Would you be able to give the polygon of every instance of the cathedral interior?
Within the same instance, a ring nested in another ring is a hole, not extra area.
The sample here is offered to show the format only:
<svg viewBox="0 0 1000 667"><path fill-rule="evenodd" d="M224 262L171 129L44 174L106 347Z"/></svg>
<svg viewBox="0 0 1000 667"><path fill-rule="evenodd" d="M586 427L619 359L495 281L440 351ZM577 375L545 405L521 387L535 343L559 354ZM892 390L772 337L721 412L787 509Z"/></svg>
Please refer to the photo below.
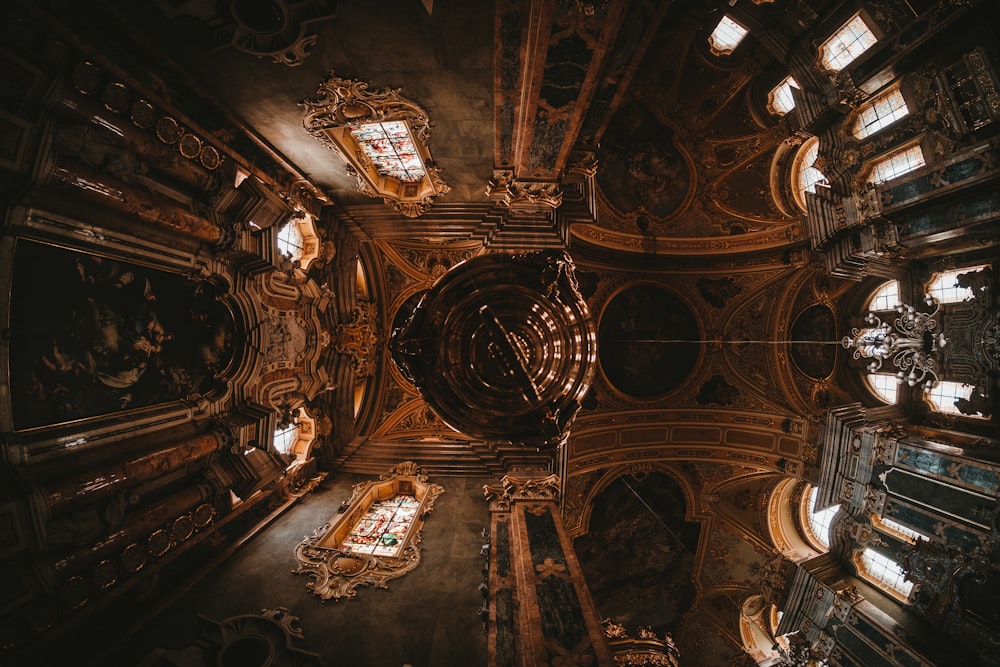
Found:
<svg viewBox="0 0 1000 667"><path fill-rule="evenodd" d="M1000 4L987 0L96 0L16 0L0 3L0 315L0 664L99 665L654 666L1000 666L1000 313L992 269L1000 256Z"/></svg>

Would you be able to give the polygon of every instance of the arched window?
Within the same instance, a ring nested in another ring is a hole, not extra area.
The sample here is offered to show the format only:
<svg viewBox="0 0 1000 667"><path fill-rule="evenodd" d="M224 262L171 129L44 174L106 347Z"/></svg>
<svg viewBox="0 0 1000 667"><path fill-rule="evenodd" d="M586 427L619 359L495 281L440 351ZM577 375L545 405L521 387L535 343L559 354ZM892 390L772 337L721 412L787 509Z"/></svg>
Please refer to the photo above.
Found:
<svg viewBox="0 0 1000 667"><path fill-rule="evenodd" d="M872 391L879 399L888 404L896 404L898 397L898 390L899 382L895 375L883 373L870 373L865 377Z"/></svg>
<svg viewBox="0 0 1000 667"><path fill-rule="evenodd" d="M801 88L795 79L790 75L785 78L769 92L767 107L772 114L779 115L784 115L791 111L795 106L795 101L792 92L792 88L800 89Z"/></svg>
<svg viewBox="0 0 1000 667"><path fill-rule="evenodd" d="M876 37L859 13L855 15L820 46L820 63L825 69L836 72L842 70L877 42Z"/></svg>
<svg viewBox="0 0 1000 667"><path fill-rule="evenodd" d="M303 252L304 238L296 221L292 220L285 224L279 231L277 237L277 244L279 252L283 255L288 256L293 260L301 260Z"/></svg>
<svg viewBox="0 0 1000 667"><path fill-rule="evenodd" d="M713 54L721 56L731 54L750 31L746 28L727 15L724 15L708 39L709 46Z"/></svg>
<svg viewBox="0 0 1000 667"><path fill-rule="evenodd" d="M834 518L840 510L840 505L835 505L816 512L816 502L818 494L818 487L812 487L807 498L807 531L812 539L825 549L829 549L830 543L830 529Z"/></svg>
<svg viewBox="0 0 1000 667"><path fill-rule="evenodd" d="M880 588L889 592L898 598L905 600L909 595L913 587L913 583L904 580L904 574L899 564L887 556L870 548L865 548L860 555L860 559L856 563L860 575Z"/></svg>
<svg viewBox="0 0 1000 667"><path fill-rule="evenodd" d="M861 106L853 130L855 136L861 140L887 127L894 122L908 115L909 111L898 85L876 96Z"/></svg>
<svg viewBox="0 0 1000 667"><path fill-rule="evenodd" d="M890 153L873 163L869 172L868 181L872 183L881 183L893 179L924 166L925 162L922 151L919 145L914 145Z"/></svg>
<svg viewBox="0 0 1000 667"><path fill-rule="evenodd" d="M935 411L944 414L963 415L956 403L960 400L967 400L971 397L974 390L974 386L951 381L939 381L924 393L925 398L931 403Z"/></svg>
<svg viewBox="0 0 1000 667"><path fill-rule="evenodd" d="M309 456L312 445L315 439L315 421L306 411L303 406L291 411L291 416L288 422L280 426L275 430L273 438L274 450L283 455L294 458L293 463L305 461Z"/></svg>
<svg viewBox="0 0 1000 667"><path fill-rule="evenodd" d="M899 283L895 279L882 284L871 297L867 305L867 310L876 312L883 311L893 311L901 302L899 295Z"/></svg>
<svg viewBox="0 0 1000 667"><path fill-rule="evenodd" d="M806 192L815 193L817 186L826 184L826 178L814 165L818 156L819 139L814 137L804 143L797 154L792 166L793 190L796 200L802 210L806 210L805 197Z"/></svg>
<svg viewBox="0 0 1000 667"><path fill-rule="evenodd" d="M959 275L978 271L987 267L987 265L981 265L960 268L936 273L926 285L926 292L935 298L941 303L952 303L964 301L973 298L974 294L971 287L960 287L957 281Z"/></svg>
<svg viewBox="0 0 1000 667"><path fill-rule="evenodd" d="M287 455L291 453L292 448L298 437L298 424L294 421L287 425L276 430L274 434L274 444L275 450L282 454Z"/></svg>

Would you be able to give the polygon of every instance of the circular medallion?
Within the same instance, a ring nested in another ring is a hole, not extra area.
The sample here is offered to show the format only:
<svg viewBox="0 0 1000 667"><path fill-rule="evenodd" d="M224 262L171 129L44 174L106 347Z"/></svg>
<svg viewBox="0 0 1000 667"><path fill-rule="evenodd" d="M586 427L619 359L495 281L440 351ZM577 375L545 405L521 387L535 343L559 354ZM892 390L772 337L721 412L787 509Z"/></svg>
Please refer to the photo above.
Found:
<svg viewBox="0 0 1000 667"><path fill-rule="evenodd" d="M134 573L142 569L147 560L147 552L144 546L134 543L127 546L123 551L121 557L121 563L123 567L127 572Z"/></svg>
<svg viewBox="0 0 1000 667"><path fill-rule="evenodd" d="M218 150L211 146L204 146L200 154L199 159L200 162L206 169L213 170L221 166L222 158Z"/></svg>
<svg viewBox="0 0 1000 667"><path fill-rule="evenodd" d="M346 556L335 559L332 565L334 570L347 576L352 576L357 574L366 568L366 562L361 559Z"/></svg>
<svg viewBox="0 0 1000 667"><path fill-rule="evenodd" d="M116 82L107 84L104 89L102 94L101 99L106 109L115 113L120 113L128 109L130 97L128 90L124 84Z"/></svg>
<svg viewBox="0 0 1000 667"><path fill-rule="evenodd" d="M149 102L140 99L135 101L132 105L131 110L131 119L136 126L143 129L147 129L151 127L155 121L155 113L154 108Z"/></svg>
<svg viewBox="0 0 1000 667"><path fill-rule="evenodd" d="M182 515L175 520L171 526L170 531L170 538L173 543L178 543L186 540L194 533L194 523L192 519L189 515Z"/></svg>
<svg viewBox="0 0 1000 667"><path fill-rule="evenodd" d="M164 529L159 529L150 535L147 541L147 546L150 553L157 557L161 556L167 552L171 546L171 541L168 531Z"/></svg>
<svg viewBox="0 0 1000 667"><path fill-rule="evenodd" d="M176 143L180 137L180 127L176 120L170 117L164 116L157 121L156 126L156 132L159 139L165 143L170 144Z"/></svg>
<svg viewBox="0 0 1000 667"><path fill-rule="evenodd" d="M60 597L65 605L71 608L78 608L82 607L88 603L91 592L91 585L87 580L79 576L74 576L67 579L63 584L60 590Z"/></svg>
<svg viewBox="0 0 1000 667"><path fill-rule="evenodd" d="M101 75L100 70L96 65L90 62L80 62L74 69L72 75L73 86L80 92L88 95L96 93L99 88Z"/></svg>
<svg viewBox="0 0 1000 667"><path fill-rule="evenodd" d="M215 509L209 504L205 503L197 507L192 513L192 517L195 527L199 528L203 528L211 523L215 515Z"/></svg>
<svg viewBox="0 0 1000 667"><path fill-rule="evenodd" d="M692 312L679 297L655 285L638 285L626 289L612 298L602 314L598 334L600 363L605 376L619 391L634 398L649 399L660 397L681 385L695 367L700 355L700 328Z"/></svg>
<svg viewBox="0 0 1000 667"><path fill-rule="evenodd" d="M114 585L117 581L118 573L116 565L111 560L104 560L97 564L94 569L94 580L100 589L107 589Z"/></svg>
<svg viewBox="0 0 1000 667"><path fill-rule="evenodd" d="M202 145L201 140L196 136L190 133L184 133L179 140L178 147L181 154L185 157L190 159L195 158L201 153Z"/></svg>

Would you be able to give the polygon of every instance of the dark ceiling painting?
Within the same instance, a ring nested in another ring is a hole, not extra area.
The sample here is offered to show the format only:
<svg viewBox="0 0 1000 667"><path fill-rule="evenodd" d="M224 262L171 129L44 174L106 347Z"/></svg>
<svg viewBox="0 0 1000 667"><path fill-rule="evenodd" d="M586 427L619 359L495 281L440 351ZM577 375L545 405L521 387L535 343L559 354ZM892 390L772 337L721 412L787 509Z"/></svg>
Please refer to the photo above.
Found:
<svg viewBox="0 0 1000 667"><path fill-rule="evenodd" d="M692 176L683 155L674 142L674 131L640 103L633 103L619 112L609 126L598 151L599 166L597 178L603 194L616 209L623 213L642 211L659 218L665 218L676 212L684 202L692 186Z"/></svg>
<svg viewBox="0 0 1000 667"><path fill-rule="evenodd" d="M696 365L700 352L700 330L693 314L680 298L654 285L639 285L627 289L613 298L606 308L600 321L598 350L601 366L607 378L620 391L635 398L651 398L663 395L680 385Z"/></svg>
<svg viewBox="0 0 1000 667"><path fill-rule="evenodd" d="M22 240L15 250L10 327L16 325L16 335L11 342L12 409L16 428L23 429L158 403L210 392L232 360L234 323L228 308L215 299L218 290L210 283L103 257Z"/></svg>
<svg viewBox="0 0 1000 667"><path fill-rule="evenodd" d="M793 343L791 350L791 356L798 368L810 378L821 379L828 377L834 370L838 345L834 315L829 308L823 305L814 305L804 311L795 319L791 331Z"/></svg>
<svg viewBox="0 0 1000 667"><path fill-rule="evenodd" d="M624 476L614 481L598 495L594 502L588 532L574 540L574 547L600 616L615 619L634 632L637 624L650 625L656 632L675 632L684 613L692 606L697 590L692 581L693 564L701 528L699 523L685 521L685 498L679 485L665 473L653 472Z"/></svg>

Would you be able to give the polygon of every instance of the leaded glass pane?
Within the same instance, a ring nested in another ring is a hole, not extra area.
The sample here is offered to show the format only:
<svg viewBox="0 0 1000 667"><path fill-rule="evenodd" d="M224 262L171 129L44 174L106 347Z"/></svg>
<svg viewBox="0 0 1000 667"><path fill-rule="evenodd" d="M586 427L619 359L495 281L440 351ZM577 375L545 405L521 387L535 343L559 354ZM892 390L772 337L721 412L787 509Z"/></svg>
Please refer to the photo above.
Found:
<svg viewBox="0 0 1000 667"><path fill-rule="evenodd" d="M909 112L899 88L894 89L873 99L863 106L853 131L858 138L865 138L886 127L892 123L906 116Z"/></svg>
<svg viewBox="0 0 1000 667"><path fill-rule="evenodd" d="M800 87L796 80L790 75L789 75L770 91L768 108L773 113L777 115L783 115L794 109L795 105L792 88L800 89Z"/></svg>
<svg viewBox="0 0 1000 667"><path fill-rule="evenodd" d="M358 125L350 127L351 134L381 175L393 177L405 182L418 182L425 176L423 164L404 121L384 121Z"/></svg>
<svg viewBox="0 0 1000 667"><path fill-rule="evenodd" d="M868 306L868 310L873 311L885 311L894 310L900 304L899 293L899 285L897 280L892 280L883 284L873 295L869 301Z"/></svg>
<svg viewBox="0 0 1000 667"><path fill-rule="evenodd" d="M912 171L924 165L925 163L920 145L916 145L890 154L874 164L869 176L869 181L873 183L882 183Z"/></svg>
<svg viewBox="0 0 1000 667"><path fill-rule="evenodd" d="M932 404L937 412L945 414L962 414L955 404L959 399L969 399L974 389L973 386L950 381L940 381L925 392L925 396Z"/></svg>
<svg viewBox="0 0 1000 667"><path fill-rule="evenodd" d="M728 16L723 16L719 23L709 38L709 43L713 51L719 55L725 55L732 52L749 32L746 28L736 22Z"/></svg>
<svg viewBox="0 0 1000 667"><path fill-rule="evenodd" d="M855 15L852 19L835 33L822 45L820 50L822 63L825 68L832 71L840 71L853 61L878 41L860 15Z"/></svg>
<svg viewBox="0 0 1000 667"><path fill-rule="evenodd" d="M964 301L973 298L974 294L970 287L962 287L957 284L957 279L959 275L980 270L987 266L981 265L949 270L935 274L933 280L927 284L926 292L942 303L952 303Z"/></svg>
<svg viewBox="0 0 1000 667"><path fill-rule="evenodd" d="M840 509L840 505L835 505L820 511L815 510L818 491L818 487L812 487L808 500L810 512L809 517L809 529L815 539L826 548L829 548L830 542L830 529L833 520Z"/></svg>
<svg viewBox="0 0 1000 667"><path fill-rule="evenodd" d="M868 381L874 393L883 401L889 404L895 404L897 401L899 383L895 375L880 373L872 373L867 376Z"/></svg>
<svg viewBox="0 0 1000 667"><path fill-rule="evenodd" d="M866 548L862 554L862 560L865 571L872 578L883 583L904 596L908 596L913 586L912 582L905 581L903 572L898 563L879 552Z"/></svg>
<svg viewBox="0 0 1000 667"><path fill-rule="evenodd" d="M389 499L374 502L341 545L341 549L345 551L390 557L397 557L415 517L420 504L415 496L399 494Z"/></svg>

